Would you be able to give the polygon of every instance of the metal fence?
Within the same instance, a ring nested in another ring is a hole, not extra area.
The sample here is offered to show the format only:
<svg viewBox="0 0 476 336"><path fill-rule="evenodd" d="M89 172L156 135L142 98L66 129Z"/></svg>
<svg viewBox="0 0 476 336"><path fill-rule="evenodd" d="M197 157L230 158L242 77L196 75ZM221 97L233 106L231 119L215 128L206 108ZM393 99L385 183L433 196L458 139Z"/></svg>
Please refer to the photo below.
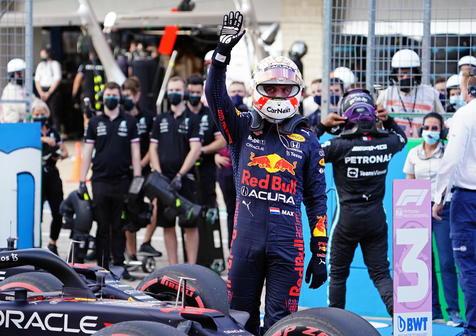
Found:
<svg viewBox="0 0 476 336"><path fill-rule="evenodd" d="M355 76L355 82L376 93L375 89L381 87L385 88L391 84L391 58L398 50L407 48L416 52L421 58L422 83L433 85L437 79L442 78L446 80L453 74L458 74L458 60L467 55L476 56L476 9L472 1L456 0L451 1L435 0L324 0L324 60L323 85L323 113L327 112L329 77L337 67L346 67L352 70Z"/></svg>
<svg viewBox="0 0 476 336"><path fill-rule="evenodd" d="M0 93L3 93L4 89L7 85L10 79L7 72L7 65L10 60L16 58L22 58L26 63L26 67L24 76L24 87L25 93L22 97L18 96L10 97L7 99L2 95L0 100L1 108L8 104L24 104L26 116L28 117L30 110L32 96L33 78L32 80L33 49L32 0L0 0Z"/></svg>

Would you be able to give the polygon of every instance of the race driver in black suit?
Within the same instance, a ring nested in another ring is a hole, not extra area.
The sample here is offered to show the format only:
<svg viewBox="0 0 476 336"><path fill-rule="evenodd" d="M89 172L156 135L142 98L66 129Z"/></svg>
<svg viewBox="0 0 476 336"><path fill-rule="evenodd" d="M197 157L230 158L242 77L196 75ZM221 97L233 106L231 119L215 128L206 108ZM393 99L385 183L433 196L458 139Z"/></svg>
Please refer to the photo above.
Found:
<svg viewBox="0 0 476 336"><path fill-rule="evenodd" d="M330 253L329 306L345 309L346 283L356 247L360 243L365 263L371 279L378 290L389 314L393 314L393 285L389 271L386 215L383 206L383 199L385 191L385 182L389 163L394 154L400 151L408 141L403 131L385 111L377 115L373 99L367 90L354 90L346 93L341 102L341 115L329 114L318 127L317 132L319 136L332 126L343 125L343 129L340 135L323 144L326 162L332 163L334 178L340 203L340 216L331 236ZM383 121L384 130L377 126L379 118Z"/></svg>

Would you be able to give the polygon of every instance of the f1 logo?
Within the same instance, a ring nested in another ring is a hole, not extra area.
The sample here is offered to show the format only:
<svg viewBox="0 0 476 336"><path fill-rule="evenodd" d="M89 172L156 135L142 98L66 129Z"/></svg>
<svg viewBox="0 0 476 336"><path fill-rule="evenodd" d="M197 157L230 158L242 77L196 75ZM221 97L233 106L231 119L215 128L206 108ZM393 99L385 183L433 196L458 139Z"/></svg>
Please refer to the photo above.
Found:
<svg viewBox="0 0 476 336"><path fill-rule="evenodd" d="M428 190L424 189L407 189L402 192L402 193L399 198L396 205L399 206L404 206L410 203L415 203L416 206L421 206L428 192Z"/></svg>

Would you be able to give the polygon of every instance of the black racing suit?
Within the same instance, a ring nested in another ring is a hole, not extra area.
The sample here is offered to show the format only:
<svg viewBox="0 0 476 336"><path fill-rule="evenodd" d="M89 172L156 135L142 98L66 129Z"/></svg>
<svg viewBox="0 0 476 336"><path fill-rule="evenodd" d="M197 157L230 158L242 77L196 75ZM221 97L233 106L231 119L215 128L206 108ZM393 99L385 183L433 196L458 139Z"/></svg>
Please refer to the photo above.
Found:
<svg viewBox="0 0 476 336"><path fill-rule="evenodd" d="M345 308L346 282L356 247L360 243L364 260L370 276L383 300L390 315L393 311L393 285L389 271L386 215L383 206L387 169L392 156L403 148L407 141L404 133L391 117L383 124L389 132L388 136L356 135L338 136L323 144L326 162L333 163L333 173L339 199L340 209L339 219L333 231L330 246L330 264L329 307Z"/></svg>
<svg viewBox="0 0 476 336"><path fill-rule="evenodd" d="M232 309L247 311L251 316L245 328L257 335L259 327L259 311L261 292L266 278L266 287L264 329L268 328L280 319L297 310L304 269L304 242L302 233L301 210L301 201L305 204L311 230L317 230L318 224L326 226L326 201L323 154L316 136L308 128L297 126L293 134L285 135L278 131L279 127L266 122L262 131L254 132L250 130L251 115L247 112L241 113L236 110L228 96L225 84L225 68L212 65L208 74L205 91L211 111L221 131L229 145L235 178L237 194L233 239L231 245L227 286Z"/></svg>

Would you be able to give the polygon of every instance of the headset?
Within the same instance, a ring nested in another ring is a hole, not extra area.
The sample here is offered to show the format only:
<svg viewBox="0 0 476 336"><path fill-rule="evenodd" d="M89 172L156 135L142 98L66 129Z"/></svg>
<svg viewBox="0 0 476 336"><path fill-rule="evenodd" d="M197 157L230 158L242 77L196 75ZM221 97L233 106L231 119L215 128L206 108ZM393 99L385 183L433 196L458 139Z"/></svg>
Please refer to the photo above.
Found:
<svg viewBox="0 0 476 336"><path fill-rule="evenodd" d="M439 120L440 124L440 138L441 140L445 140L447 137L449 129L445 127L445 126L443 117L438 113L434 112L429 112L431 113L426 114L423 119L423 123L428 118L435 118ZM418 134L419 134L419 137L422 137L423 127L420 127ZM475 88L475 95L476 93L476 86Z"/></svg>

